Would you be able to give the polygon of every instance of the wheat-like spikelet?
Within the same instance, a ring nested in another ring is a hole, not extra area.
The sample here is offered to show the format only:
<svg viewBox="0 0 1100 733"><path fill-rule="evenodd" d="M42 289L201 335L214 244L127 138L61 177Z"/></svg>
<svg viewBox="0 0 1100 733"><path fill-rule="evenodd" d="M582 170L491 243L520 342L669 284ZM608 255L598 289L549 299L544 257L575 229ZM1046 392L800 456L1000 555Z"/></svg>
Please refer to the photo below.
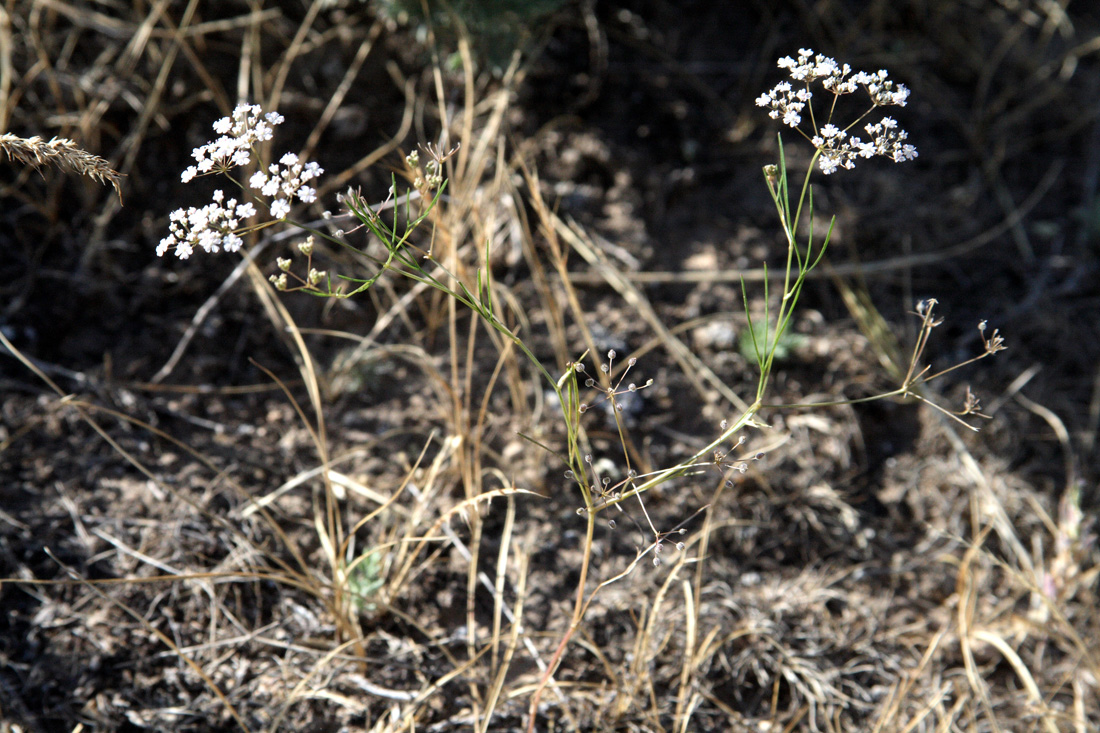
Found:
<svg viewBox="0 0 1100 733"><path fill-rule="evenodd" d="M121 201L120 181L123 175L111 168L107 161L78 147L74 141L56 137L47 142L38 136L25 139L9 133L0 134L0 149L6 153L10 160L15 160L38 169L41 164L51 163L62 169L67 169L113 186Z"/></svg>

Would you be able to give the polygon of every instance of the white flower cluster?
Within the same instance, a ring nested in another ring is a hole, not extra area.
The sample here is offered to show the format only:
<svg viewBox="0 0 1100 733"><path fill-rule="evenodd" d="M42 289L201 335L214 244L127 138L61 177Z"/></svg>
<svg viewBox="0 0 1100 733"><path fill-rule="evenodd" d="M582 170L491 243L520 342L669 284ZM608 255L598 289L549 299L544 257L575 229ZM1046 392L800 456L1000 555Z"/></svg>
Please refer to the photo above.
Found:
<svg viewBox="0 0 1100 733"><path fill-rule="evenodd" d="M300 200L309 204L316 200L315 189L303 184L320 176L323 171L315 162L302 163L296 154L287 152L278 163L269 165L267 174L259 170L249 179L249 186L260 191L262 195L269 197L279 197L271 204L271 215L276 218L284 218L289 212L289 204L288 200L296 196Z"/></svg>
<svg viewBox="0 0 1100 733"><path fill-rule="evenodd" d="M243 221L257 215L253 204L226 198L221 190L215 192L212 203L200 208L177 209L170 216L169 235L161 240L156 250L159 257L172 250L181 260L189 257L197 246L208 253L239 250L243 242L238 234ZM258 105L239 105L230 117L223 118L214 123L213 128L220 138L194 150L192 156L197 162L183 172L181 179L185 184L198 176L214 173L226 173L234 167L247 165L251 160L254 144L272 139L274 126L283 122L284 118L276 112L263 113ZM266 172L257 172L249 179L249 186L273 201L269 205L270 214L276 221L285 218L290 213L290 200L295 198L308 203L317 199L315 190L305 184L323 174L323 169L314 162L302 162L294 153L287 153L276 163L269 165Z"/></svg>
<svg viewBox="0 0 1100 733"><path fill-rule="evenodd" d="M790 57L781 58L777 63L780 68L787 69L791 79L799 83L798 89L786 80L755 100L757 106L769 108L769 116L797 129L803 120L801 114L812 98L810 84L819 80L827 91L834 95L834 104L829 107L830 120L836 97L854 93L861 87L866 90L871 100L871 109L888 105L905 106L910 92L906 86L889 81L886 70L853 73L848 64L839 65L834 59L813 53L811 49L799 49L797 60ZM806 136L820 152L819 166L823 173L830 174L840 168L853 168L857 159L882 155L898 162L915 159L918 154L915 147L906 143L907 133L897 127L896 121L889 117L864 127L870 138L867 142L858 137L849 137L847 130L856 123L842 129L827 121L819 129L811 111L811 119L815 134Z"/></svg>
<svg viewBox="0 0 1100 733"><path fill-rule="evenodd" d="M856 158L869 158L879 155L889 158L895 162L902 162L916 158L918 154L914 146L904 142L908 135L905 131L897 128L897 123L893 118L885 117L879 123L867 124L864 128L871 138L865 142L858 137L849 138L846 132L829 123L822 127L819 134L811 138L812 144L821 151L819 166L824 174L831 174L841 167L847 169L854 168Z"/></svg>
<svg viewBox="0 0 1100 733"><path fill-rule="evenodd" d="M224 172L234 167L247 165L250 161L251 148L255 143L270 140L273 135L273 126L283 122L284 118L275 111L261 116L262 110L258 105L242 105L235 109L232 116L219 119L212 127L221 137L216 140L193 150L192 155L198 164L187 167L180 178L185 184L199 175L215 172Z"/></svg>
<svg viewBox="0 0 1100 733"><path fill-rule="evenodd" d="M213 203L200 208L177 209L170 216L169 236L162 239L156 250L157 256L164 256L170 248L181 259L187 259L197 246L210 254L222 250L234 252L241 248L243 241L236 233L241 221L256 215L253 203L238 203L236 199L225 200L222 190L216 190L213 196Z"/></svg>

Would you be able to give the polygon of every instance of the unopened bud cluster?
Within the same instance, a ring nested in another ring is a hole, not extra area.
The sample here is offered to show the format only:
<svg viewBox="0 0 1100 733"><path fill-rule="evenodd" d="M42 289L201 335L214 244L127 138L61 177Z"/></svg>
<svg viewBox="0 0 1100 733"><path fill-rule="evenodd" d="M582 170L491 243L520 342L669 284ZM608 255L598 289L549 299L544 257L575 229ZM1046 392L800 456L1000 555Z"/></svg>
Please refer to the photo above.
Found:
<svg viewBox="0 0 1100 733"><path fill-rule="evenodd" d="M441 158L433 154L433 150L429 148L429 157L421 170L421 162L419 152L415 150L406 156L406 162L410 170L415 172L416 176L413 182L413 187L419 190L425 188L429 190L436 190L442 186L443 180Z"/></svg>
<svg viewBox="0 0 1100 733"><path fill-rule="evenodd" d="M318 290L318 285L326 279L328 275L326 271L312 267L312 256L315 244L314 235L309 235L306 239L298 244L297 248L299 252L307 257L307 274L304 278L292 272L292 259L280 257L275 260L279 273L271 275L269 279L279 291L283 291L303 289L314 291ZM300 283L296 286L291 287L289 277Z"/></svg>
<svg viewBox="0 0 1100 733"><path fill-rule="evenodd" d="M620 395L627 393L633 393L651 386L653 382L652 378L648 380L643 385L638 385L632 382L622 388L622 384L627 374L637 363L637 358L631 357L628 361L626 368L616 383L605 388L600 387L597 381L588 375L583 363L577 362L572 366L575 371L586 375L585 386L589 388L598 389L602 392L604 399L611 401L616 412L622 412L624 406L616 398ZM610 374L617 354L614 349L607 352L608 361L600 365L601 373ZM587 403L581 403L578 410L583 414L592 406Z"/></svg>

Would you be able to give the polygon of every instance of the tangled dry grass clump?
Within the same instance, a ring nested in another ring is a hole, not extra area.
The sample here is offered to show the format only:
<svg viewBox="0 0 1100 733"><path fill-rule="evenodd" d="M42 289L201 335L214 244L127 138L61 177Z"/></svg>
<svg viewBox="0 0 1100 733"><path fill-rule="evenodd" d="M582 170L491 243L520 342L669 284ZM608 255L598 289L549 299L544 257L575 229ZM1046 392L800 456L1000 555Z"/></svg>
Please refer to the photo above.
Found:
<svg viewBox="0 0 1100 733"><path fill-rule="evenodd" d="M422 15L397 2L114 2L13 0L0 8L0 289L0 733L42 730L311 731L1088 731L1100 727L1100 550L1097 546L1100 327L1097 312L1100 122L1088 91L1100 87L1097 10L1044 2L739 4L536 2L493 18L486 3L428 3ZM115 188L82 187L73 173Z"/></svg>

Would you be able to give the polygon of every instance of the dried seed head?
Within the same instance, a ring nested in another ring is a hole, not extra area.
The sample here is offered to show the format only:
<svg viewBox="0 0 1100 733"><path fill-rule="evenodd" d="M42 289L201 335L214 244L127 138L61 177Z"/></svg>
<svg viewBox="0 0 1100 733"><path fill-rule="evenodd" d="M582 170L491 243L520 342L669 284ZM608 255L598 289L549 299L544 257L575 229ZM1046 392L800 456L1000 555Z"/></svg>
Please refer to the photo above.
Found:
<svg viewBox="0 0 1100 733"><path fill-rule="evenodd" d="M994 329L994 330L988 339L983 338L986 354L993 354L1006 349L1003 338L999 333L999 329Z"/></svg>
<svg viewBox="0 0 1100 733"><path fill-rule="evenodd" d="M123 176L112 169L107 161L80 148L72 140L54 137L48 142L37 136L25 139L9 133L5 133L0 136L0 151L6 153L9 159L37 169L43 164L51 164L63 170L67 170L92 178L103 184L111 184L121 200L120 182Z"/></svg>

